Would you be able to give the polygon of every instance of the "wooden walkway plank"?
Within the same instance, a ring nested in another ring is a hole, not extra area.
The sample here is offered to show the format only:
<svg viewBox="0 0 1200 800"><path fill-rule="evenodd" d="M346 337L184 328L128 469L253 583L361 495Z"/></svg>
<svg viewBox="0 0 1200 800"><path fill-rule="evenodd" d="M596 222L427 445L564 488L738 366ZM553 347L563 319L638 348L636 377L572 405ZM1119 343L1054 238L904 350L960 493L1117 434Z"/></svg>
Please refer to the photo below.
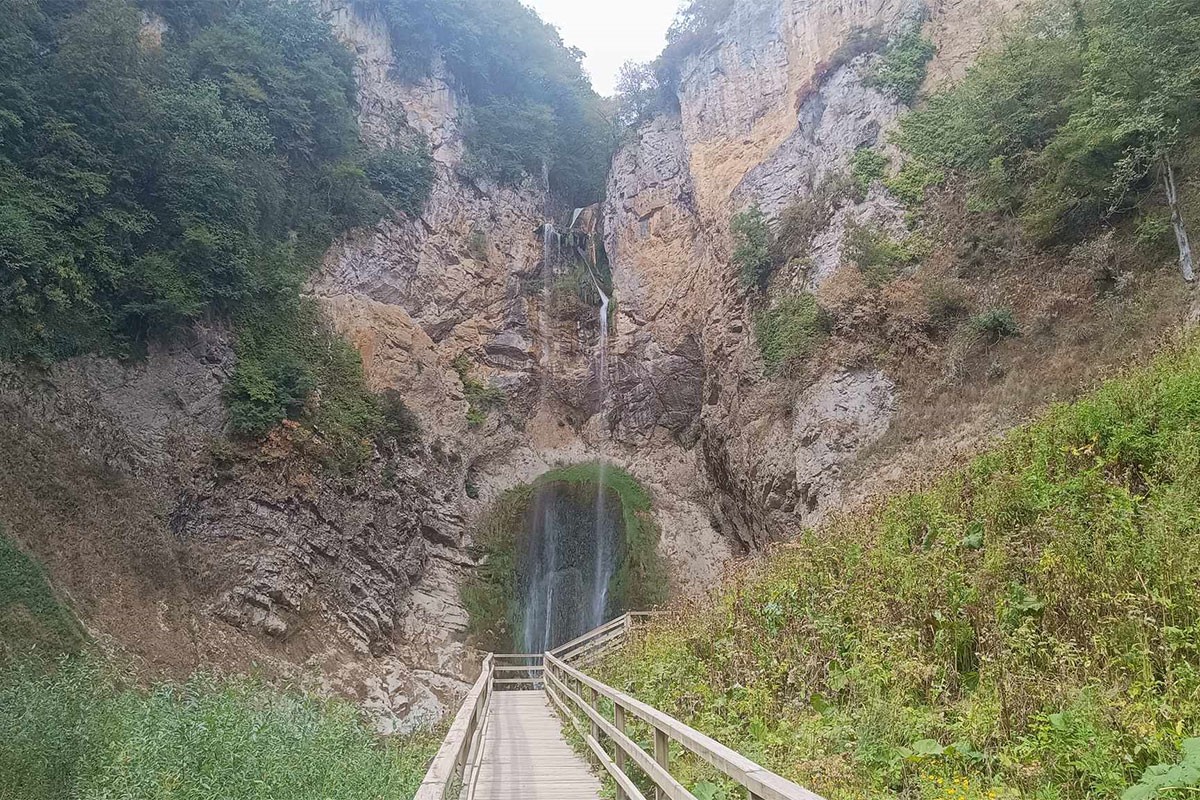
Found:
<svg viewBox="0 0 1200 800"><path fill-rule="evenodd" d="M599 800L601 785L587 763L564 739L560 720L550 707L544 691L498 691L493 694L487 720L487 731L474 797L478 800Z"/></svg>

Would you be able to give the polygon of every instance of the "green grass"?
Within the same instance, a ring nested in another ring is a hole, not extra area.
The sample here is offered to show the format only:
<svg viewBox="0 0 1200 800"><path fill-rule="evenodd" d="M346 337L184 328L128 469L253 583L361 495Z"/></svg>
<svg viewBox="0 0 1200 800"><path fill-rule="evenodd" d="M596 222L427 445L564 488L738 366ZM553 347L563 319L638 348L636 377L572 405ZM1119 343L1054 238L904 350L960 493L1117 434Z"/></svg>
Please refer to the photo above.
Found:
<svg viewBox="0 0 1200 800"><path fill-rule="evenodd" d="M11 542L0 527L0 641L0 658L24 654L42 654L76 650L83 642L84 638L82 630L71 614L60 605L39 565Z"/></svg>
<svg viewBox="0 0 1200 800"><path fill-rule="evenodd" d="M1200 341L1176 345L1148 367L1109 383L1078 403L1054 407L1042 418L928 487L833 520L743 572L710 603L669 617L602 669L602 677L725 742L768 767L833 800L869 797L1068 800L1116 797L1142 779L1188 763L1180 747L1200 730L1200 442ZM705 767L683 760L681 774L688 785L713 777Z"/></svg>
<svg viewBox="0 0 1200 800"><path fill-rule="evenodd" d="M48 672L43 666L17 662L0 669L0 800L57 800L74 797L113 800L375 800L412 798L439 743L431 733L384 741L367 728L354 706L279 691L255 682L198 676L183 684L161 684L144 691L123 686L121 681L90 658L71 658Z"/></svg>

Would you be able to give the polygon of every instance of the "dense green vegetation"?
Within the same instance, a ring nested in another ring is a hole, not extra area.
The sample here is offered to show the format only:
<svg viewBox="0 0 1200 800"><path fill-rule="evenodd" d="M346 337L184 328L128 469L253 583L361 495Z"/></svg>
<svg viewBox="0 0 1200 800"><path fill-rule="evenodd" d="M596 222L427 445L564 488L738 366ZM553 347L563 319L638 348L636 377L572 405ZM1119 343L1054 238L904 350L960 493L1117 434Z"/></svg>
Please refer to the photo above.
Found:
<svg viewBox="0 0 1200 800"><path fill-rule="evenodd" d="M828 333L829 321L827 314L820 308L814 295L805 293L795 296L785 297L769 308L757 313L754 319L755 336L764 364L765 373L769 376L782 375L813 355Z"/></svg>
<svg viewBox="0 0 1200 800"><path fill-rule="evenodd" d="M1030 232L1044 243L1081 238L1102 224L1135 212L1161 216L1159 190L1171 164L1192 168L1192 140L1200 126L1200 76L1195 69L1196 43L1200 28L1200 4L1195 0L1051 0L1023 27L1006 36L1002 48L979 59L962 84L933 96L927 106L902 120L897 142L928 170L960 171L973 181L976 207L1018 212Z"/></svg>
<svg viewBox="0 0 1200 800"><path fill-rule="evenodd" d="M184 684L164 683L140 689L129 674L103 663L86 645L72 614L58 603L38 565L0 534L0 753L0 800L58 800L76 797L142 800L161 797L176 800L274 800L281 797L314 800L371 800L413 797L439 741L432 732L384 742L372 733L353 706L272 688L262 682L197 675Z"/></svg>
<svg viewBox="0 0 1200 800"><path fill-rule="evenodd" d="M465 353L456 357L452 365L462 384L464 395L468 402L467 420L470 427L480 427L485 423L490 412L503 406L507 398L502 390L479 379L473 373L474 366Z"/></svg>
<svg viewBox="0 0 1200 800"><path fill-rule="evenodd" d="M926 77L928 63L936 53L933 44L923 36L919 26L915 26L888 43L878 58L871 66L864 79L864 84L878 88L906 105L911 105L917 98L917 94Z"/></svg>
<svg viewBox="0 0 1200 800"><path fill-rule="evenodd" d="M610 583L609 594L615 607L626 610L649 609L666 601L668 582L666 566L658 552L660 533L654 520L650 496L636 478L620 467L599 462L587 462L552 470L540 476L531 484L520 485L501 494L482 517L475 535L475 542L484 550L481 564L473 579L464 586L462 597L470 618L470 632L480 647L498 652L511 651L513 632L521 630L521 611L517 588L520 584L519 559L530 528L531 505L537 488L554 484L563 484L586 492L592 498L601 479L610 497L619 502L622 513L622 545L620 562Z"/></svg>
<svg viewBox="0 0 1200 800"><path fill-rule="evenodd" d="M253 681L196 676L184 684L160 684L147 689L134 688L88 658L77 658L48 669L27 662L0 666L0 797L4 800L59 800L66 797L101 797L123 800L154 798L201 800L218 797L234 800L360 800L412 798L438 745L437 737L427 734L383 742L368 729L353 706L274 689Z"/></svg>
<svg viewBox="0 0 1200 800"><path fill-rule="evenodd" d="M433 171L423 142L395 151L364 153L359 144L353 106L352 54L336 41L314 7L306 2L148 3L170 26L163 38L142 26L143 9L127 0L57 3L46 0L3 0L0 50L0 360L50 360L89 351L137 353L148 341L167 338L193 320L216 317L236 322L238 365L228 393L235 429L259 436L286 417L328 425L321 435L333 449L353 449L376 431L374 400L367 395L354 354L321 325L318 317L298 296L302 282L337 232L377 220L389 204L410 214L418 211L429 191Z"/></svg>
<svg viewBox="0 0 1200 800"><path fill-rule="evenodd" d="M764 288L774 266L770 257L771 231L767 217L758 205L753 206L732 216L730 227L733 240L733 263L738 269L743 286L749 288Z"/></svg>
<svg viewBox="0 0 1200 800"><path fill-rule="evenodd" d="M600 200L615 142L612 122L603 101L595 94L581 66L581 52L564 45L558 32L517 0L361 0L378 7L387 20L401 69L411 77L428 73L437 53L472 103L467 122L468 146L474 171L505 183L516 184L529 174L540 179L545 167L552 190L570 204L580 207Z"/></svg>
<svg viewBox="0 0 1200 800"><path fill-rule="evenodd" d="M1020 796L1053 800L1118 797L1130 786L1128 798L1192 796L1196 790L1195 743L1183 741L1200 730L1200 360L1200 343L1193 338L1161 355L1151 366L1109 383L1077 404L1055 406L1046 416L922 491L901 494L852 516L838 517L743 572L706 607L674 615L603 667L603 677L832 800L868 797L977 800ZM703 765L685 762L688 783L714 779ZM1193 788L1153 794L1167 773ZM714 780L718 797L738 797Z"/></svg>

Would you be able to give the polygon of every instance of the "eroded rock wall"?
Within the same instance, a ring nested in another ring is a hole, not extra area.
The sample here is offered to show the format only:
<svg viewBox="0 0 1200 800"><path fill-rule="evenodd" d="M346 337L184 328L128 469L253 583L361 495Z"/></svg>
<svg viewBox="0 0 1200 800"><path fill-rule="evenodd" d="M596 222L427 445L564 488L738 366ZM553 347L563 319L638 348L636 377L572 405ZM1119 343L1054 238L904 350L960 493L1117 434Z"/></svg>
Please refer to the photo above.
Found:
<svg viewBox="0 0 1200 800"><path fill-rule="evenodd" d="M868 34L882 40L912 25L921 25L939 51L930 67L929 87L961 76L969 62L1021 4L1015 0L920 3L916 0L748 0L736 3L711 44L686 59L678 91L679 113L662 115L643 126L614 159L605 211L607 244L620 300L616 349L630 363L614 409L614 430L623 441L644 441L661 416L658 385L677 389L684 378L701 409L686 425L698 467L716 489L709 507L720 528L749 550L788 535L841 504L846 491L841 472L887 432L898 404L896 382L868 357L858 364L818 365L808 374L781 381L765 379L753 336L754 312L788 295L820 289L841 266L847 223L868 223L893 232L904 231L904 207L876 188L863 200L841 205L814 237L808 260L778 270L765 298L751 296L741 285L731 261L729 222L732 214L756 204L772 219L797 198L810 197L829 177L845 173L855 151L862 147L888 148L887 135L906 108L864 80L877 52L847 53L851 41ZM693 352L685 365L649 353Z"/></svg>

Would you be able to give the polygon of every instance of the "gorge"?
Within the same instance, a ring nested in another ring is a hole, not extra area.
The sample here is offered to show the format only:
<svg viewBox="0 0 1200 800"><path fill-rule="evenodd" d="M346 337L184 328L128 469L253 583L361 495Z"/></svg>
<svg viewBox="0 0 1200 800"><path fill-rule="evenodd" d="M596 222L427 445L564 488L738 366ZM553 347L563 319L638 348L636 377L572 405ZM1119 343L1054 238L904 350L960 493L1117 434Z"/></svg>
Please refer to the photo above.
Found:
<svg viewBox="0 0 1200 800"><path fill-rule="evenodd" d="M458 705L486 652L543 652L625 611L700 599L748 560L894 491L930 480L1054 401L1073 398L1112 371L1142 359L1197 311L1174 265L1168 204L1149 179L1114 199L1064 201L1073 229L1039 237L1014 155L936 160L929 129L960 130L919 115L944 108L977 62L1013 41L1041 0L753 0L690 4L661 59L630 74L619 98L600 99L559 35L516 1L454 0L442 16L416 0L320 0L298 21L243 18L268 1L194 20L169 3L88 0L145 73L111 69L115 83L153 79L161 110L113 109L203 131L203 143L150 158L155 174L207 163L213 151L261 154L253 169L233 163L150 192L165 209L95 213L126 227L104 240L129 263L71 285L104 287L66 323L57 279L21 274L20 287L47 286L43 299L6 305L0 365L0 534L37 562L89 635L151 675L182 680L198 669L254 673L355 702L380 733L407 733L440 721ZM244 252L223 248L216 233L249 225L200 219L210 206L239 219L266 191L209 202L206 186L267 174L267 164L288 165L264 183L283 193ZM264 100L306 86L329 91L304 107L345 106L346 119L303 118L295 141L280 133L300 111ZM244 63L273 29L287 29L280 64L328 64L329 75ZM25 139L0 151L0 178L23 191L45 177L15 175ZM102 318L121 335L59 353L49 351ZM142 253L136 244L160 217L181 243ZM87 49L81 21L55 21L55 47ZM1195 207L1192 150L1180 144L1183 207ZM25 256L1 232L0 259L26 266ZM345 210L369 191L378 194L375 216ZM49 171L72 121L59 142L27 160ZM181 265L170 281L153 279L167 253ZM330 206L298 222L283 212L320 203ZM104 194L80 177L81 209ZM346 142L309 141L336 129Z"/></svg>

